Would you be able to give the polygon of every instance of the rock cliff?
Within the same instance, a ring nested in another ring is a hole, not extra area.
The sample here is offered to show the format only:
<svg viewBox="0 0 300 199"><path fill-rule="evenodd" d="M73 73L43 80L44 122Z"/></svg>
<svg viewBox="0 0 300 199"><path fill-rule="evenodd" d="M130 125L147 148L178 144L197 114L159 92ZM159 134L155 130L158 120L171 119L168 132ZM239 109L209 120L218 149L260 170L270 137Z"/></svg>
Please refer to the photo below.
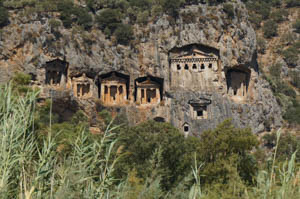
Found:
<svg viewBox="0 0 300 199"><path fill-rule="evenodd" d="M64 104L72 104L72 108L76 107L83 109L94 119L98 108L108 107L112 110L126 114L131 124L135 124L148 119L153 119L170 122L177 127L182 129L186 135L197 135L204 130L212 128L227 118L232 118L235 125L241 127L249 127L256 133L280 126L282 121L280 108L269 87L268 83L261 78L256 60L256 36L248 20L247 10L241 1L233 4L235 14L234 18L225 13L222 5L210 6L203 4L186 6L180 10L179 17L175 19L165 15L145 25L134 25L134 39L129 46L117 45L112 37L109 41L99 29L93 28L88 32L78 28L51 27L49 22L51 18L57 17L57 13L45 13L35 14L28 17L22 17L22 13L15 11L9 25L3 28L0 34L0 81L5 83L17 70L33 75L33 85L41 88L41 98L51 97L58 101L57 105L61 111L68 115L70 107Z"/></svg>

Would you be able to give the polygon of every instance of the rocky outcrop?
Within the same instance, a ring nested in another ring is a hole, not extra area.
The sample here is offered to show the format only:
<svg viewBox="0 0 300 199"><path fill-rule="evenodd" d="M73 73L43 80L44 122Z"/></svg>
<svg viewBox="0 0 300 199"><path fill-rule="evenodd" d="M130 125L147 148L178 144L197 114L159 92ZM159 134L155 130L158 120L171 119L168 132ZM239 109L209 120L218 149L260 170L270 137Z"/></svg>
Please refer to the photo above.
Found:
<svg viewBox="0 0 300 199"><path fill-rule="evenodd" d="M66 92L90 115L94 115L96 111L96 105L100 98L101 91L94 90L90 98L83 100L74 94L74 79L84 74L94 83L94 88L101 88L101 77L113 71L129 76L126 103L112 105L116 110L125 113L132 124L158 117L170 122L187 133L197 135L204 130L212 128L227 118L232 118L234 123L240 127L250 126L255 133L264 131L268 128L275 128L281 125L281 111L266 82L260 78L258 67L256 61L256 36L248 20L247 12L242 2L238 1L234 4L235 17L231 18L223 10L222 5L216 6L210 6L203 4L188 6L180 10L180 18L174 19L166 15L144 26L134 25L134 39L129 46L116 45L113 40L106 39L104 34L96 28L88 32L79 29L75 27L71 29L57 28L51 28L49 21L50 17L55 17L55 13L45 13L27 18L22 18L20 13L11 19L11 24L3 29L1 33L0 54L0 81L5 82L16 70L31 74L34 78L34 84L42 89L44 97L49 97L49 86L53 91ZM161 80L160 94L161 100L156 100L154 104L142 105L137 102L136 87L136 80L142 77L154 77ZM57 88L45 84L45 66L56 58L68 63L68 71L66 83L63 87ZM183 60L192 59L199 55L195 68L190 62L187 70L182 64L182 73L173 68L170 60L181 56ZM233 80L228 76L231 70L237 71L246 76L237 81L238 86L233 86ZM216 65L210 67L209 63L212 59L216 60ZM204 60L208 61L202 69L201 62ZM199 54L190 55L194 48ZM124 92L116 89L115 94ZM241 92L240 96L234 96ZM182 128L188 124L188 128ZM183 56L193 56L189 58ZM183 84L179 82L188 82Z"/></svg>

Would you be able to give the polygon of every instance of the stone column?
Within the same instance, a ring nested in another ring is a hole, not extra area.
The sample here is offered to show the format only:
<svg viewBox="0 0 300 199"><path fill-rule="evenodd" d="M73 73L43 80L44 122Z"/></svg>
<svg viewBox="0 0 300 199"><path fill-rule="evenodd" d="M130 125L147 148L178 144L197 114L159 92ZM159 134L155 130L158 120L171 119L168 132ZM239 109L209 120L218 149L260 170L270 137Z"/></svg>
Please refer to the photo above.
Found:
<svg viewBox="0 0 300 199"><path fill-rule="evenodd" d="M156 102L160 102L161 99L160 92L159 88L156 88Z"/></svg>
<svg viewBox="0 0 300 199"><path fill-rule="evenodd" d="M144 98L142 100L142 104L146 104L147 102L147 89L146 88L142 90L144 90Z"/></svg>
<svg viewBox="0 0 300 199"><path fill-rule="evenodd" d="M137 91L136 97L136 101L141 103L141 88L137 88L137 89L136 93Z"/></svg>
<svg viewBox="0 0 300 199"><path fill-rule="evenodd" d="M119 104L120 102L120 95L119 90L120 84L117 84L117 88L116 97L116 103Z"/></svg>
<svg viewBox="0 0 300 199"><path fill-rule="evenodd" d="M111 103L112 99L111 101L110 91L110 87L112 86L106 86L108 87L107 100L108 103Z"/></svg>
<svg viewBox="0 0 300 199"><path fill-rule="evenodd" d="M105 101L105 97L104 94L105 88L104 84L101 84L101 87L100 98L103 103Z"/></svg>

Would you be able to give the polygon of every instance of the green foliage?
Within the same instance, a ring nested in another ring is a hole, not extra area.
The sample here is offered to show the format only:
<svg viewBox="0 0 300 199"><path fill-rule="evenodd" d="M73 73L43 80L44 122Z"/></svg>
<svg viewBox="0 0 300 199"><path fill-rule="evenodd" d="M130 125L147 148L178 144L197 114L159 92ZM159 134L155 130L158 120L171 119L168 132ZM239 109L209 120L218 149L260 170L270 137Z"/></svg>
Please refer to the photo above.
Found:
<svg viewBox="0 0 300 199"><path fill-rule="evenodd" d="M270 75L276 79L279 79L281 74L281 70L282 66L278 63L277 63L273 65L269 68L270 74Z"/></svg>
<svg viewBox="0 0 300 199"><path fill-rule="evenodd" d="M151 167L148 167L150 159L149 158L154 154L155 150L162 149L161 154L162 158L160 164L156 166L162 179L161 184L164 189L170 188L183 179L189 170L189 166L191 161L192 153L195 149L195 141L192 139L185 139L183 135L178 130L167 123L159 123L154 121L150 121L131 128L126 128L121 134L121 141L122 150L125 155L120 162L118 176L122 176L135 168L138 177L145 179L151 176L152 172Z"/></svg>
<svg viewBox="0 0 300 199"><path fill-rule="evenodd" d="M128 45L129 43L133 38L133 31L131 25L125 24L119 24L117 27L117 28L114 33L115 37L116 37L117 41L119 44Z"/></svg>
<svg viewBox="0 0 300 199"><path fill-rule="evenodd" d="M288 16L288 11L284 9L279 9L271 13L270 18L273 20L278 23L282 22L286 20Z"/></svg>
<svg viewBox="0 0 300 199"><path fill-rule="evenodd" d="M202 170L202 182L210 184L214 182L225 183L225 184L229 181L231 173L231 169L236 169L240 177L248 183L252 183L253 176L256 174L256 164L255 160L250 153L252 149L258 146L258 142L257 138L253 135L250 129L238 129L233 126L228 119L218 126L215 130L203 132L200 137L201 143L199 148L200 158L206 164Z"/></svg>
<svg viewBox="0 0 300 199"><path fill-rule="evenodd" d="M264 37L267 38L271 38L275 36L277 36L277 30L278 26L275 21L271 20L269 20L265 22L263 28Z"/></svg>
<svg viewBox="0 0 300 199"><path fill-rule="evenodd" d="M291 106L289 106L285 114L284 115L284 119L288 121L291 124L298 124L299 126L300 122L300 103L296 101L298 100L293 100L293 102Z"/></svg>
<svg viewBox="0 0 300 199"><path fill-rule="evenodd" d="M300 6L300 4L299 0L285 0L286 2L286 6L289 7L293 7Z"/></svg>
<svg viewBox="0 0 300 199"><path fill-rule="evenodd" d="M165 13L166 13L174 17L177 17L178 15L178 8L179 10L181 3L182 5L182 1L178 0L162 0L162 7Z"/></svg>
<svg viewBox="0 0 300 199"><path fill-rule="evenodd" d="M233 18L235 14L234 10L234 6L230 3L226 3L223 5L223 9L226 14L227 12L227 15L231 18Z"/></svg>
<svg viewBox="0 0 300 199"><path fill-rule="evenodd" d="M14 89L15 90L21 93L27 93L27 92L32 90L30 86L31 80L31 75L26 74L22 73L19 73L19 72L15 74L12 79L12 85Z"/></svg>
<svg viewBox="0 0 300 199"><path fill-rule="evenodd" d="M291 78L291 84L297 88L300 89L300 71L291 71L289 74L289 75Z"/></svg>
<svg viewBox="0 0 300 199"><path fill-rule="evenodd" d="M253 24L255 29L257 29L261 27L262 17L263 16L253 13L249 13L249 21Z"/></svg>
<svg viewBox="0 0 300 199"><path fill-rule="evenodd" d="M257 41L258 52L264 54L266 49L266 43L264 39L260 37L259 38L258 36Z"/></svg>
<svg viewBox="0 0 300 199"><path fill-rule="evenodd" d="M87 9L81 8L76 8L74 12L75 13L77 17L77 21L78 25L82 26L84 29L88 30L92 25L93 20L91 15L89 14Z"/></svg>
<svg viewBox="0 0 300 199"><path fill-rule="evenodd" d="M295 29L295 32L300 33L300 20L299 19L293 24L293 28Z"/></svg>
<svg viewBox="0 0 300 199"><path fill-rule="evenodd" d="M116 29L118 24L121 23L121 14L118 10L114 9L112 9L108 8L100 12L98 16L97 14L96 20L100 28L100 29L104 31L107 28L113 33L115 29ZM110 36L109 34L108 36Z"/></svg>
<svg viewBox="0 0 300 199"><path fill-rule="evenodd" d="M277 152L277 159L280 161L284 161L288 159L288 157L291 157L295 151L299 151L300 149L300 138L293 134L289 133L282 134L278 143L277 144L276 134L274 131L273 133L264 135L263 138L264 145L270 149L274 149L276 145L278 145ZM300 153L297 153L296 156L296 162L300 162Z"/></svg>
<svg viewBox="0 0 300 199"><path fill-rule="evenodd" d="M287 49L282 51L282 56L283 54L284 59L288 65L292 67L297 65L299 50L293 46L292 46Z"/></svg>
<svg viewBox="0 0 300 199"><path fill-rule="evenodd" d="M1 6L1 3L0 5L0 28L8 24L9 20L9 14L7 9Z"/></svg>

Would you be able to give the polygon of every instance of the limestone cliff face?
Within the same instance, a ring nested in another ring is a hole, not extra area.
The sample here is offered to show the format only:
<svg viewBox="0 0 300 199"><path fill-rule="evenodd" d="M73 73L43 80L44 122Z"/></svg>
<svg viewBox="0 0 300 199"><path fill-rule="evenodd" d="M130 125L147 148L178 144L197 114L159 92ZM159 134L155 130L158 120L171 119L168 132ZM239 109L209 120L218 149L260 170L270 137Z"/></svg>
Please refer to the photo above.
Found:
<svg viewBox="0 0 300 199"><path fill-rule="evenodd" d="M260 78L259 71L256 60L256 38L255 33L248 21L247 11L241 2L234 3L235 11L235 18L230 18L224 13L222 5L213 7L204 4L188 6L180 10L180 17L175 20L165 15L155 21L143 26L135 25L134 35L135 39L130 46L115 45L114 40L107 40L104 34L96 28L87 33L75 27L71 29L57 28L50 28L49 19L55 17L54 13L28 18L22 18L20 13L15 13L10 25L4 28L0 36L0 81L5 82L16 71L21 71L32 74L34 78L33 84L42 89L42 97L52 97L63 100L61 107L68 109L63 103L70 101L83 109L93 117L96 113L96 104L100 104L126 114L132 124L153 118L170 122L177 127L182 129L186 134L197 135L202 131L214 127L227 118L232 118L235 125L242 127L250 126L255 133L263 131L267 128L275 128L281 125L281 111L267 83ZM58 70L50 65L56 61ZM56 75L61 75L58 79L54 79Z"/></svg>

